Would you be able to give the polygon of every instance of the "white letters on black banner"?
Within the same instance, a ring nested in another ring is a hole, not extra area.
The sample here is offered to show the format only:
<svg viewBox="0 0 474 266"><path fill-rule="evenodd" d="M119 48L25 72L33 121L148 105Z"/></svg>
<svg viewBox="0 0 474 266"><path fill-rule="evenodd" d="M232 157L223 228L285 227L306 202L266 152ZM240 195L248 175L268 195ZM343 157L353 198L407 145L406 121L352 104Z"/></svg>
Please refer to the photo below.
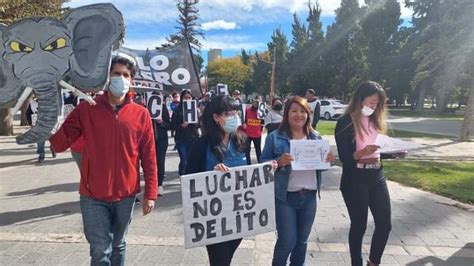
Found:
<svg viewBox="0 0 474 266"><path fill-rule="evenodd" d="M183 101L183 116L184 122L188 123L189 124L196 124L198 121L198 111L197 104L196 100L189 100L187 101Z"/></svg>
<svg viewBox="0 0 474 266"><path fill-rule="evenodd" d="M264 233L275 230L274 177L271 164L258 164L247 166L231 168L227 173L212 171L182 176L181 178L185 243L185 248L197 247Z"/></svg>

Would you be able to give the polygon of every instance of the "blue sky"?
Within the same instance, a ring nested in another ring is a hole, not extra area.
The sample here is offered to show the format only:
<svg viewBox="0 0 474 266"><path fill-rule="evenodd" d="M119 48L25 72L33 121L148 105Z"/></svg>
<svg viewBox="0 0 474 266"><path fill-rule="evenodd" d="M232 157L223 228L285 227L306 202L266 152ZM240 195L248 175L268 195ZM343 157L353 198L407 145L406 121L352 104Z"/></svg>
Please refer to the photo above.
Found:
<svg viewBox="0 0 474 266"><path fill-rule="evenodd" d="M295 11L304 23L307 16L307 0L201 0L199 4L200 21L205 34L205 40L201 40L203 44L202 56L207 60L207 51L211 48L223 48L223 57L229 57L240 54L241 49L262 51L266 50L266 46L274 29L281 27L290 42L291 38L291 24L293 20L292 15ZM109 2L113 3L124 15L126 26L126 37L124 47L139 49L153 48L165 42L165 38L176 31L175 27L178 14L175 1L171 0L114 0ZM340 5L340 0L319 0L322 11L323 30L334 21L334 10ZM74 7L101 2L89 0L73 0L65 6ZM402 6L402 18L407 22L411 16L411 11ZM358 0L362 5L365 0Z"/></svg>

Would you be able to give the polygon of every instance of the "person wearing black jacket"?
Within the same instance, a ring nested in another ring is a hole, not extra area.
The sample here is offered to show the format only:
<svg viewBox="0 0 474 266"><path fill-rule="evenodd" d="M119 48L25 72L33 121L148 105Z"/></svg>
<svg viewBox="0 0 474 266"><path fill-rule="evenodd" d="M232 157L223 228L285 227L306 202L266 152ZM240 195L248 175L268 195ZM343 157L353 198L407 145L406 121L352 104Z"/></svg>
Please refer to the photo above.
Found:
<svg viewBox="0 0 474 266"><path fill-rule="evenodd" d="M189 124L186 122L184 122L183 113L183 101L192 100L192 96L191 91L187 90L183 90L181 93L180 101L179 105L173 113L172 118L171 124L172 128L175 132L174 138L177 150L180 158L179 169L179 176L184 175L184 171L188 155L189 150L193 142L199 137L197 124Z"/></svg>
<svg viewBox="0 0 474 266"><path fill-rule="evenodd" d="M338 154L343 167L340 187L349 215L351 222L349 234L349 243L352 265L362 265L362 257L361 253L363 237L367 226L368 209L370 209L374 218L375 228L371 243L369 260L366 265L380 265L382 255L388 239L391 228L391 212L390 199L384 175L381 159L395 158L405 156L406 152L395 154L381 154L377 152L378 146L374 143L377 135L386 133L386 119L385 108L386 95L382 87L377 82L367 81L360 84L353 96L345 114L337 122L335 134Z"/></svg>
<svg viewBox="0 0 474 266"><path fill-rule="evenodd" d="M313 129L316 129L317 123L319 122L320 118L320 112L321 106L320 101L316 98L316 94L314 89L308 89L306 92L305 97L307 101L311 111L311 124Z"/></svg>
<svg viewBox="0 0 474 266"><path fill-rule="evenodd" d="M168 109L164 103L162 106L162 119L153 119L153 124L155 140L156 153L158 172L158 195L164 195L163 183L165 176L165 162L166 154L168 147L168 131L171 127L171 123L169 114Z"/></svg>
<svg viewBox="0 0 474 266"><path fill-rule="evenodd" d="M239 104L229 96L216 96L208 105L204 110L202 117L202 127L203 135L192 145L187 162L185 170L186 175L195 173L215 170L225 172L229 171L229 167L233 167L242 166L247 164L246 156L245 152L247 147L247 143L245 135L241 132L237 130L240 123L240 117L237 115L240 108ZM211 266L225 266L230 265L234 253L238 247L242 239L241 238L206 246Z"/></svg>

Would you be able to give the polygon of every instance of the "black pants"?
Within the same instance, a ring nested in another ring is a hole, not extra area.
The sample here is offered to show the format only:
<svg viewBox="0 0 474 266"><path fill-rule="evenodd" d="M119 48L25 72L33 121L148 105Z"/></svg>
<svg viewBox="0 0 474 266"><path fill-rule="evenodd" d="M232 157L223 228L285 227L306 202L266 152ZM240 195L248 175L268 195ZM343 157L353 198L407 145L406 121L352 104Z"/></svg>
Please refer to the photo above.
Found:
<svg viewBox="0 0 474 266"><path fill-rule="evenodd" d="M164 178L165 172L165 162L166 154L168 146L168 140L167 138L165 139L158 140L155 142L156 150L156 156L158 172L158 186L162 186Z"/></svg>
<svg viewBox="0 0 474 266"><path fill-rule="evenodd" d="M233 255L243 239L237 239L215 244L209 245L206 246L209 258L210 266L229 266L231 263Z"/></svg>
<svg viewBox="0 0 474 266"><path fill-rule="evenodd" d="M247 165L250 165L251 163L251 158L250 154L251 148L251 143L253 142L255 149L256 154L258 163L260 161L261 151L261 137L257 138L248 138L248 145L246 153L247 161Z"/></svg>
<svg viewBox="0 0 474 266"><path fill-rule="evenodd" d="M349 236L349 242L352 265L362 265L362 257L361 253L363 237L366 230L368 214L368 207L371 211L374 219L375 228L371 243L370 254L369 258L372 263L380 264L381 258L388 239L391 228L391 209L389 193L385 179L381 178L372 184L348 184L341 188L342 194L349 213L351 222Z"/></svg>

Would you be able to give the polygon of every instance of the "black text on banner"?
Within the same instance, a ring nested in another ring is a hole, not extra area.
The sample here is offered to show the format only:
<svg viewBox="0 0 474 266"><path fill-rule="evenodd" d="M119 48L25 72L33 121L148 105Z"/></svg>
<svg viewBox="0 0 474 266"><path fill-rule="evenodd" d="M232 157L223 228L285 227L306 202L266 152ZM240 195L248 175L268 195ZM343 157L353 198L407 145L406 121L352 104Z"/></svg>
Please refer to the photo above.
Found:
<svg viewBox="0 0 474 266"><path fill-rule="evenodd" d="M258 164L254 165L231 168L229 172L225 173L213 171L181 176L185 244L185 248L189 248L207 245L259 234L274 231L276 227L275 223L274 176L271 164Z"/></svg>

